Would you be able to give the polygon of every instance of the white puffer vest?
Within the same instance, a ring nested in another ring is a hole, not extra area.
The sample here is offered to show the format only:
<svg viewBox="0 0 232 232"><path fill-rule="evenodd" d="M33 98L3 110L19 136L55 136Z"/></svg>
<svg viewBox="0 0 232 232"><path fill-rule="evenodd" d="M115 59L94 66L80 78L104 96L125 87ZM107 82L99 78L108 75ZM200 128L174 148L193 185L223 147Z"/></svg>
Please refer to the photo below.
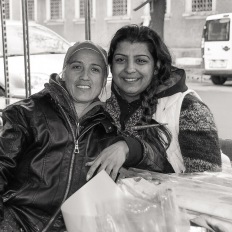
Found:
<svg viewBox="0 0 232 232"><path fill-rule="evenodd" d="M179 130L179 121L181 108L184 97L188 94L190 94L194 95L201 100L200 96L193 90L189 89L188 90L182 93L177 93L173 95L168 97L160 98L158 101L157 110L155 114L153 115L153 119L161 123L168 123L167 127L170 131L172 135L172 140L167 152L168 159L173 168L176 173L181 173L186 171L178 140ZM226 166L231 163L230 162L228 157L222 153L222 167Z"/></svg>

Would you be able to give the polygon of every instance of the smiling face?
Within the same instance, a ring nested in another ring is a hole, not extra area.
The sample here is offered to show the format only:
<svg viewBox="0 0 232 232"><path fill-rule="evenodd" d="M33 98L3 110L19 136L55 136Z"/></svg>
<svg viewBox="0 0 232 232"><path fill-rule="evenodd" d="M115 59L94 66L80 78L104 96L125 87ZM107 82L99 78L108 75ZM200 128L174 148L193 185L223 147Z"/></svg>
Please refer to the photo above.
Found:
<svg viewBox="0 0 232 232"><path fill-rule="evenodd" d="M63 79L65 82L66 88L73 99L75 103L80 103L85 105L89 105L100 93L106 82L106 73L105 64L100 54L92 50L86 49L82 49L75 53L70 59L64 73Z"/></svg>
<svg viewBox="0 0 232 232"><path fill-rule="evenodd" d="M113 79L115 83L119 88L122 96L124 98L129 102L139 99L141 93L147 88L151 81L154 75L155 66L153 57L149 51L146 43L132 43L127 41L123 41L118 44L113 56L112 67L112 73Z"/></svg>

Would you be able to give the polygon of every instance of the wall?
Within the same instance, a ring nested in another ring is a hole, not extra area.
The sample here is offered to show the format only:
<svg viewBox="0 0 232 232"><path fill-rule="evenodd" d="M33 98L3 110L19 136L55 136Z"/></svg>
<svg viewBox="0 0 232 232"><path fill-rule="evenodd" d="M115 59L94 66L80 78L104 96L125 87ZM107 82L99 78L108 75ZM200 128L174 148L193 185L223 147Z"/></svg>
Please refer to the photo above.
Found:
<svg viewBox="0 0 232 232"><path fill-rule="evenodd" d="M117 19L107 18L107 0L96 0L96 17L91 20L91 40L95 41L107 49L110 40L117 29L125 25L132 23L140 24L142 22L143 8L137 11L133 11L134 7L135 8L143 2L143 0L131 0L131 10L130 8L131 16L127 19ZM74 0L65 0L65 21L58 23L50 22L46 22L46 7L45 0L38 0L38 13L37 22L46 26L55 31L64 37L71 42L81 41L85 39L85 21L75 19L75 7Z"/></svg>
<svg viewBox="0 0 232 232"><path fill-rule="evenodd" d="M201 39L203 26L207 15L189 16L184 16L185 10L185 0L170 0L171 4L171 8L170 17L166 17L164 23L164 40L171 52L174 59L181 57L201 57ZM130 10L131 14L130 18L114 20L107 18L107 0L96 0L97 9L96 10L96 18L91 20L91 39L96 42L101 44L103 47L107 48L110 40L117 29L124 25L132 23L141 24L144 8L142 8L137 11L132 10L145 1L141 0L131 0L131 8ZM68 41L73 42L79 41L85 39L85 28L84 21L76 20L75 17L74 0L65 0L65 20L58 22L52 22L46 21L46 0L37 0L37 22L48 27L67 39ZM216 0L216 11L213 13L225 13L232 12L232 0ZM20 1L13 1L14 5L12 11L13 15L13 19L21 19L21 6ZM155 10L154 13L151 17L154 22L158 22L157 17L160 18L160 16ZM162 34L162 29L159 33ZM165 0L158 0L161 1Z"/></svg>
<svg viewBox="0 0 232 232"><path fill-rule="evenodd" d="M165 20L164 35L164 39L166 43L171 51L174 59L180 57L200 57L201 55L200 51L202 30L204 25L205 17L196 17L192 16L192 17L183 16L185 9L185 0L181 0L177 1L176 0L174 5L172 0L171 5L171 13L169 18Z"/></svg>
<svg viewBox="0 0 232 232"><path fill-rule="evenodd" d="M202 32L205 21L207 15L189 16L185 16L185 0L181 0L175 1L171 0L171 10L170 17L165 19L164 34L164 40L168 46L171 52L174 59L181 57L194 57L201 58L201 42ZM213 14L220 13L232 12L232 4L231 0L216 0L216 10Z"/></svg>

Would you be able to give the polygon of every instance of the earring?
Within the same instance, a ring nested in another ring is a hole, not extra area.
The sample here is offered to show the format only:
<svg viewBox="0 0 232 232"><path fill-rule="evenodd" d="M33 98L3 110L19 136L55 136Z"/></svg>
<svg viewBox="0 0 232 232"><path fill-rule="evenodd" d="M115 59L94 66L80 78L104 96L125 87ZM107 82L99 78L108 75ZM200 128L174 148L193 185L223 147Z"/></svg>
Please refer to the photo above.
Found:
<svg viewBox="0 0 232 232"><path fill-rule="evenodd" d="M64 77L65 75L63 72L61 76L61 81L64 81Z"/></svg>
<svg viewBox="0 0 232 232"><path fill-rule="evenodd" d="M157 67L154 71L154 75L157 75L158 74L158 70Z"/></svg>

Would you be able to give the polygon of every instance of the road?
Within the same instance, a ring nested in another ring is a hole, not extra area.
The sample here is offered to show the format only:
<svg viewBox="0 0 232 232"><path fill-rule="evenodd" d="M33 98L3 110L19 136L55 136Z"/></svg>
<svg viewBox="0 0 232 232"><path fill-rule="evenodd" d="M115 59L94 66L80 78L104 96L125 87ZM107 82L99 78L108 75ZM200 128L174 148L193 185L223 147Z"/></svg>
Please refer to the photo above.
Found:
<svg viewBox="0 0 232 232"><path fill-rule="evenodd" d="M204 102L208 105L212 112L218 129L219 137L225 139L232 139L232 81L229 81L225 83L225 84L221 86L217 86L211 83L211 81L206 81L202 82L198 81L194 81L190 80L192 81L187 81L187 83L188 87L195 90L200 96Z"/></svg>

